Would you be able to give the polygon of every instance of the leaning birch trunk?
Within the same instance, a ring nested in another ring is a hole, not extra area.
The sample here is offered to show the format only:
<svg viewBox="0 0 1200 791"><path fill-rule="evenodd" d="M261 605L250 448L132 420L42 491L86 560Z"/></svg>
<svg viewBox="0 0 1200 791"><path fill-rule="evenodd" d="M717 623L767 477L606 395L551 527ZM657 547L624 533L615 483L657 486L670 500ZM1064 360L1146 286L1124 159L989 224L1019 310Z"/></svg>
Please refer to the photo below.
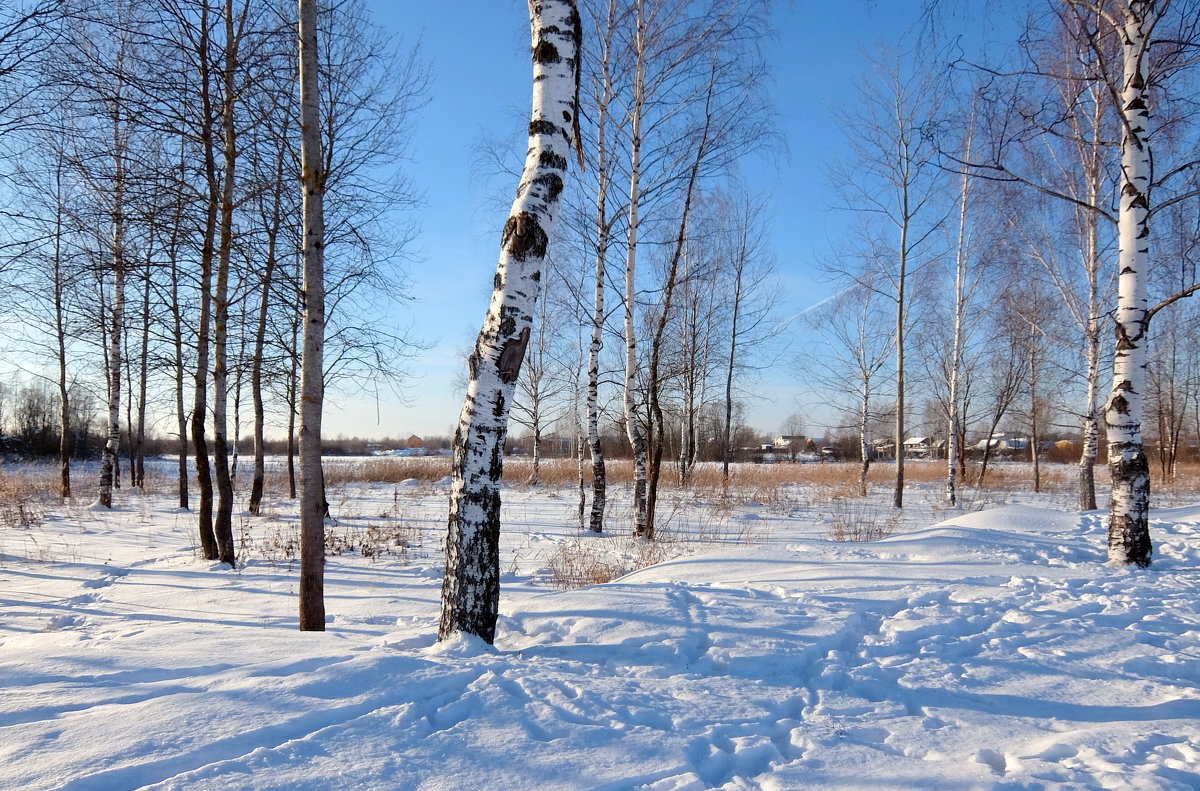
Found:
<svg viewBox="0 0 1200 791"><path fill-rule="evenodd" d="M691 208L700 170L709 149L712 114L708 111L696 149L687 184L674 247L663 292L661 308L651 346L648 382L648 393L650 420L650 464L647 497L647 516L645 534L647 538L654 538L657 495L666 435L661 399L660 363L666 328L671 317L673 300L678 282L680 265L684 258ZM708 84L708 98L711 102L715 79ZM745 260L744 235L742 240L740 260Z"/></svg>
<svg viewBox="0 0 1200 791"><path fill-rule="evenodd" d="M1123 70L1120 111L1122 120L1120 195L1118 219L1118 284L1113 386L1104 411L1112 489L1108 542L1109 562L1147 567L1151 562L1152 549L1149 531L1149 471L1141 430L1146 371L1149 315L1146 294L1149 260L1149 194L1152 166L1149 138L1148 79L1148 18L1154 11L1154 2L1134 0L1122 7L1124 22L1122 42Z"/></svg>
<svg viewBox="0 0 1200 791"><path fill-rule="evenodd" d="M325 319L324 250L325 234L323 208L326 175L322 150L317 38L317 0L299 0L299 55L302 206L304 229L302 242L303 282L303 338L300 391L300 535L301 553L299 599L299 629L306 631L325 631L324 581L324 487L321 460L321 440L324 372L323 361Z"/></svg>
<svg viewBox="0 0 1200 791"><path fill-rule="evenodd" d="M503 470L503 449L512 397L527 346L543 263L558 211L572 138L577 139L578 76L581 23L574 0L529 0L533 71L532 114L525 167L502 236L491 302L469 362L469 382L456 431L439 641L462 632L494 643L499 600L500 483Z"/></svg>
<svg viewBox="0 0 1200 791"><path fill-rule="evenodd" d="M722 483L727 488L730 481L730 466L733 455L732 441L733 385L739 330L738 326L743 286L743 267L735 267L735 279L733 296L731 302L731 318L729 352L726 362L724 389L724 410L722 452Z"/></svg>

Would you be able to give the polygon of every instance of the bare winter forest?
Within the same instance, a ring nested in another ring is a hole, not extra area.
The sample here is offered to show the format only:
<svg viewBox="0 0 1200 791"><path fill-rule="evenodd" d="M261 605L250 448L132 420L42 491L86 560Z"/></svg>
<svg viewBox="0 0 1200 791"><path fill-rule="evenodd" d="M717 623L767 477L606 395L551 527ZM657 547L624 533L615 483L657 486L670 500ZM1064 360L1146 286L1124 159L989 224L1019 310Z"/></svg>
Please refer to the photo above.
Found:
<svg viewBox="0 0 1200 791"><path fill-rule="evenodd" d="M999 4L909 0L832 9L751 0L499 0L459 6L364 0L3 0L0 24L0 786L27 789L586 789L614 791L970 788L1176 790L1200 787L1200 609L1193 584L1200 553L1200 274L1200 0L1036 0ZM463 217L425 211L455 189L487 206L488 260L462 263ZM419 432L388 413L388 404L437 402L430 350L455 368L454 394ZM826 244L794 245L822 225L783 210L790 192L834 218ZM861 55L848 64L833 31L865 21ZM504 47L520 29L520 78L486 63ZM473 336L452 353L443 343L466 315ZM523 108L515 121L483 107L499 96ZM765 403L782 392L790 417L767 421ZM333 413L360 436L326 430Z"/></svg>
<svg viewBox="0 0 1200 791"><path fill-rule="evenodd" d="M542 480L542 457L575 458L581 517L590 531L620 530L653 540L664 481L687 486L702 462L737 463L853 462L860 496L884 464L895 508L904 507L906 469L938 460L946 505L953 506L1006 460L1030 462L1033 492L1071 463L1080 510L1109 504L1112 560L1146 567L1151 477L1171 482L1200 446L1200 359L1196 358L1198 209L1195 96L1200 5L1184 0L1045 0L997 11L914 3L908 26L871 51L855 91L830 109L844 146L799 189L820 190L849 221L821 261L797 261L771 244L772 196L747 176L764 157L799 156L772 109L778 92L802 86L768 57L775 12L764 2L715 3L692 0L550 0L530 4L533 102L523 169L509 150L491 153L493 177L517 181L482 330L463 364L465 391L453 451L443 637L462 630L491 640L497 584L495 553L504 455L529 454L528 484ZM195 510L203 556L236 564L231 520L236 496L260 512L268 437L287 458L288 492L300 500L306 546L316 551L327 506L321 463L324 402L403 385L415 374L404 363L421 341L399 321L422 187L403 167L412 128L438 84L436 55L390 34L366 3L175 0L24 0L0 11L0 144L3 205L4 360L12 374L0 389L5 459L59 458L58 494L113 506L119 489L143 487L147 454L177 457L178 507ZM783 369L795 372L797 410L781 427L750 426L758 381ZM797 315L783 314L781 293L795 268L818 269L835 291ZM606 490L610 459L632 460L632 504L618 525ZM72 463L96 457L99 474L72 475ZM304 578L320 580L320 559L310 554ZM485 600L493 611L456 616ZM520 96L531 84L495 86Z"/></svg>

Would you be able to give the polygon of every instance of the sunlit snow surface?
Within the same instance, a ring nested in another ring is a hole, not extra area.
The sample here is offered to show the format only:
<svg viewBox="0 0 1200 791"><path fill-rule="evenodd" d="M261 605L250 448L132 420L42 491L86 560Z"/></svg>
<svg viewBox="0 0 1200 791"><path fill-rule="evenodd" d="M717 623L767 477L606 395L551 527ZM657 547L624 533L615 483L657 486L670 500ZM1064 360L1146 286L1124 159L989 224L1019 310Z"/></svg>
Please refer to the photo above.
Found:
<svg viewBox="0 0 1200 791"><path fill-rule="evenodd" d="M1200 506L1154 511L1155 565L1147 572L1105 566L1103 516L1014 505L954 517L874 543L833 543L813 514L765 505L744 506L721 521L695 501L672 512L680 524L754 523L763 544L716 545L602 585L559 593L547 584L546 566L554 545L574 537L571 492L519 487L506 493L502 616L495 648L467 638L435 645L445 488L359 486L332 498L344 524L401 518L409 525L409 546L373 560L349 553L328 558L328 633L296 632L296 563L252 554L238 572L196 559L193 516L175 512L170 496L120 493L113 513L57 506L42 527L0 530L0 789L237 789L647 789L1200 789ZM250 551L291 520L290 504L280 500L264 519L235 514L235 532Z"/></svg>

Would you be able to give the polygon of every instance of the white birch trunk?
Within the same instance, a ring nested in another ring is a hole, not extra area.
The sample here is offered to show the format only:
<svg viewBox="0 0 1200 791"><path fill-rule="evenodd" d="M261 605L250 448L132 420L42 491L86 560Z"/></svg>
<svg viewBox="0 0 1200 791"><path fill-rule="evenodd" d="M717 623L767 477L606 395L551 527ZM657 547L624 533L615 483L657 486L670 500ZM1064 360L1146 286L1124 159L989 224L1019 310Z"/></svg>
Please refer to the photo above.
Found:
<svg viewBox="0 0 1200 791"><path fill-rule="evenodd" d="M323 363L325 313L323 201L326 175L322 148L317 36L317 0L299 0L299 69L300 91L301 173L303 189L303 354L301 362L300 403L300 514L301 550L299 604L299 628L305 631L325 631L325 614L323 575L325 502L321 455L324 368Z"/></svg>
<svg viewBox="0 0 1200 791"><path fill-rule="evenodd" d="M967 261L967 207L970 191L970 179L965 169L960 178L959 213L958 233L955 257L955 283L952 348L949 374L947 419L948 424L947 449L946 503L951 507L957 506L957 474L960 449L958 445L959 403L959 383L962 360L964 323L966 318L966 299L965 288ZM964 148L964 161L971 161L972 138L973 130L969 129Z"/></svg>
<svg viewBox="0 0 1200 791"><path fill-rule="evenodd" d="M1084 210L1081 218L1084 225L1084 267L1087 286L1086 316L1084 320L1084 340L1086 368L1085 402L1082 423L1082 447L1079 465L1079 506L1081 510L1093 510L1097 508L1094 471L1098 453L1099 419L1098 400L1101 353L1100 318L1101 312L1099 278L1100 266L1099 217L1095 211ZM1086 199L1089 206L1098 206L1102 176L1101 151L1098 142L1086 146L1084 157L1086 172ZM1092 140L1099 141L1102 130L1103 105L1098 96L1092 96L1093 110L1090 129Z"/></svg>
<svg viewBox="0 0 1200 791"><path fill-rule="evenodd" d="M525 167L503 232L491 303L469 362L469 382L456 433L439 637L442 641L458 633L472 634L490 643L494 641L499 599L500 484L503 471L503 450L511 401L528 342L544 259L557 217L572 138L576 135L581 24L574 0L529 0L533 71L532 114Z"/></svg>
<svg viewBox="0 0 1200 791"><path fill-rule="evenodd" d="M126 139L123 135L119 107L112 117L113 165L112 220L112 258L113 292L110 319L107 379L107 407L108 415L106 439L102 454L98 499L99 504L107 508L112 508L112 489L118 485L117 458L119 450L121 381L122 371L122 338L124 319L126 261L125 256L125 219L124 192Z"/></svg>
<svg viewBox="0 0 1200 791"><path fill-rule="evenodd" d="M606 266L610 232L607 204L607 197L610 180L606 135L609 107L612 100L612 84L610 70L611 36L615 26L615 3L609 1L606 31L600 62L601 93L596 111L597 156L596 166L597 176L596 209L597 242L591 332L587 366L587 437L592 463L592 503L589 518L589 529L596 533L602 533L607 500L607 477L600 432L599 387L599 368L602 349L605 310Z"/></svg>
<svg viewBox="0 0 1200 791"><path fill-rule="evenodd" d="M1141 428L1146 379L1148 327L1147 281L1149 274L1149 194L1152 166L1149 136L1148 43L1155 3L1151 0L1132 0L1119 6L1124 19L1122 40L1123 74L1120 95L1122 124L1120 194L1118 221L1118 285L1113 387L1104 409L1112 487L1108 543L1110 562L1147 567L1151 561L1152 550L1148 526L1150 481Z"/></svg>
<svg viewBox="0 0 1200 791"><path fill-rule="evenodd" d="M645 537L647 529L647 443L636 408L637 344L635 322L636 278L641 166L641 127L644 95L646 46L644 3L638 0L636 4L636 32L635 37L636 59L631 114L630 173L626 252L623 331L625 344L625 372L623 404L627 435L633 456L634 477L633 498L633 536Z"/></svg>

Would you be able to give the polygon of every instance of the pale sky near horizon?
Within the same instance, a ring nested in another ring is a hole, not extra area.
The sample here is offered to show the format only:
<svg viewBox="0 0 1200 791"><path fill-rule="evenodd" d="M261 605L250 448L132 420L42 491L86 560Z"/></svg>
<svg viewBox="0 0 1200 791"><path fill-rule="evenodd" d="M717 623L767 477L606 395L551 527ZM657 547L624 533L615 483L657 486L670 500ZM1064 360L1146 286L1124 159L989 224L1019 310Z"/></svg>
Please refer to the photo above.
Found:
<svg viewBox="0 0 1200 791"><path fill-rule="evenodd" d="M413 375L407 401L338 399L325 413L326 435L391 436L452 434L461 404L464 352L473 343L487 307L505 209L482 180L471 175L480 139L501 137L527 117L529 101L528 19L525 3L518 0L467 0L449 25L443 4L370 0L377 21L410 46L418 41L431 72L429 103L414 119L410 161L402 164L415 187L425 195L425 205L412 216L419 231L409 272L414 303L397 309L401 321L411 325L413 334L429 346L406 365ZM771 69L769 91L786 151L744 163L740 172L752 191L770 195L770 239L784 295L780 316L791 317L831 295L834 285L822 279L815 260L827 252L849 218L833 209L826 166L844 153L832 110L855 95L855 81L863 75L870 47L896 41L918 21L924 0L830 3L798 0L777 5L772 15L775 33L765 46ZM786 357L755 386L758 395L748 401L748 424L773 433L793 411L814 415L807 427L816 434L819 408L789 372L791 365ZM793 351L803 344L803 328L792 321Z"/></svg>

